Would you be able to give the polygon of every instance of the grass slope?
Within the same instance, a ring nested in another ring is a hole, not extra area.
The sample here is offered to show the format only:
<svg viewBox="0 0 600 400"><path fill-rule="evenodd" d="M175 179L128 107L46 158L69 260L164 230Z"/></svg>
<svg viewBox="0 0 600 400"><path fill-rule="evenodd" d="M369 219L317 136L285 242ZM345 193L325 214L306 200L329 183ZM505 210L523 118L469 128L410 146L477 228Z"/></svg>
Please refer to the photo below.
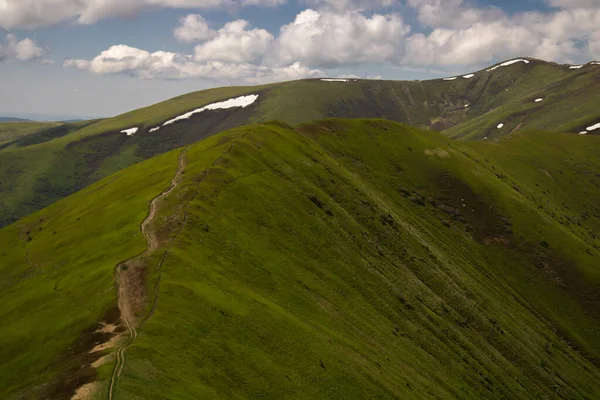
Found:
<svg viewBox="0 0 600 400"><path fill-rule="evenodd" d="M0 145L23 137L39 131L61 125L59 122L20 122L15 121L11 122L0 122Z"/></svg>
<svg viewBox="0 0 600 400"><path fill-rule="evenodd" d="M480 70L470 79L415 81L385 81L351 80L347 82L326 82L316 79L280 83L254 87L228 87L195 92L113 118L65 130L61 135L50 134L0 151L0 181L9 183L0 194L0 226L6 225L127 166L225 130L251 123L278 120L294 126L319 119L331 117L354 118L384 118L427 129L442 131L453 137L466 139L501 136L517 128L538 128L551 131L572 130L600 118L596 108L600 66L588 65L577 71L564 66L532 59L529 64L518 63L489 72ZM205 112L152 133L150 129L173 117L208 104L252 93L261 95L256 103L247 108ZM119 131L137 126L141 130L131 138ZM547 98L541 104L532 101L539 96ZM500 121L506 126L501 130L495 128Z"/></svg>
<svg viewBox="0 0 600 400"><path fill-rule="evenodd" d="M492 143L460 143L436 134L381 120L329 120L293 128L279 123L255 124L213 136L187 148L184 179L159 211L159 229L165 245L147 260L146 287L147 314L155 303L157 307L139 330L137 341L127 351L125 369L118 383L117 398L158 398L181 399L258 397L277 398L596 398L600 392L600 336L598 251L600 138L558 134L520 133ZM76 386L71 380L107 382L111 365L79 371L74 365L91 363L89 337L97 321L115 321L111 274L116 263L140 252L143 241L138 229L149 200L169 185L180 150L133 166L0 231L0 238L14 250L0 257L0 276L3 282L0 334L5 365L0 375L3 398L37 397L65 384L64 397Z"/></svg>

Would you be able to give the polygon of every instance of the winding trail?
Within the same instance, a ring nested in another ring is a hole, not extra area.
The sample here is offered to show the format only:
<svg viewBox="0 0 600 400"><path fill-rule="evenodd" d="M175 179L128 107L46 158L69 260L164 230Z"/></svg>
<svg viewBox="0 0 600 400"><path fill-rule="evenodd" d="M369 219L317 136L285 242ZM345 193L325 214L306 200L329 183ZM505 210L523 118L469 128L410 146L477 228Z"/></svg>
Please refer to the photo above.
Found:
<svg viewBox="0 0 600 400"><path fill-rule="evenodd" d="M189 146L181 151L178 161L178 167L169 187L150 201L148 214L140 226L141 231L147 242L146 250L139 255L118 264L115 269L114 277L118 290L118 307L120 311L122 320L127 330L128 338L116 351L116 363L110 381L108 400L114 400L117 382L125 363L125 351L136 340L138 333L135 324L135 318L127 293L127 285L120 273L127 270L127 265L146 257L158 249L160 243L156 234L152 227L160 203L178 186L186 164L185 154ZM228 149L218 157L202 172L201 177L197 182L194 194L186 201L183 222L171 240L165 252L157 265L158 278L154 288L155 296L153 304L149 313L139 324L140 329L155 312L158 301L162 266L169 255L176 239L187 224L188 216L187 206L198 196L200 189L200 185L208 175L210 170L226 157L233 149L236 143L246 137L252 130L248 130L237 139L233 140Z"/></svg>
<svg viewBox="0 0 600 400"><path fill-rule="evenodd" d="M142 253L129 259L119 263L116 267L114 273L114 277L117 288L118 300L118 307L120 311L121 318L127 330L128 338L116 351L116 362L115 367L111 376L108 396L109 400L113 400L116 389L116 383L123 369L125 362L125 351L136 339L138 334L134 323L135 317L129 300L126 294L127 290L126 284L121 274L127 269L128 265L139 259L147 257L159 247L159 241L157 237L156 232L152 229L152 225L156 217L159 205L178 185L186 165L185 154L187 147L179 153L178 162L178 167L169 187L150 201L148 213L146 217L140 226L141 231L147 242L146 250Z"/></svg>

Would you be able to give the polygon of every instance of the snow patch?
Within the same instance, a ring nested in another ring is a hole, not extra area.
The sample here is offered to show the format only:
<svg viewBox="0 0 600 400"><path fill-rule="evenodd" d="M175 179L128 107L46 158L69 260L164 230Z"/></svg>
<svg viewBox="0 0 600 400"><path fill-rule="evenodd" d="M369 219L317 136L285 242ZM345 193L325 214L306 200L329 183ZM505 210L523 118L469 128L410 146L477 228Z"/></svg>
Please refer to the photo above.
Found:
<svg viewBox="0 0 600 400"><path fill-rule="evenodd" d="M586 128L587 131L591 131L590 132L600 128L600 123L598 123L596 124Z"/></svg>
<svg viewBox="0 0 600 400"><path fill-rule="evenodd" d="M150 133L156 132L156 131L160 130L160 125L159 127L155 127L150 129L149 132Z"/></svg>
<svg viewBox="0 0 600 400"><path fill-rule="evenodd" d="M471 105L467 104L463 106L466 108L470 106Z"/></svg>
<svg viewBox="0 0 600 400"><path fill-rule="evenodd" d="M523 59L515 59L513 60L507 61L503 63L493 67L487 70L487 72L489 72L493 71L498 68L508 66L519 62L523 62L527 64L531 63L530 62L529 60Z"/></svg>
<svg viewBox="0 0 600 400"><path fill-rule="evenodd" d="M457 77L451 77L447 78L443 78L444 81L451 81L457 79Z"/></svg>
<svg viewBox="0 0 600 400"><path fill-rule="evenodd" d="M600 65L600 62L595 61L590 63L593 65Z"/></svg>
<svg viewBox="0 0 600 400"><path fill-rule="evenodd" d="M570 66L569 69L579 69L583 67L583 65L572 65L574 66Z"/></svg>
<svg viewBox="0 0 600 400"><path fill-rule="evenodd" d="M348 79L334 78L329 78L327 79L321 79L321 81L328 82L343 82L347 83L348 81Z"/></svg>
<svg viewBox="0 0 600 400"><path fill-rule="evenodd" d="M587 131L582 131L578 134L581 135L586 135L587 133Z"/></svg>
<svg viewBox="0 0 600 400"><path fill-rule="evenodd" d="M466 79L472 78L474 75L475 74L469 74L461 76Z"/></svg>
<svg viewBox="0 0 600 400"><path fill-rule="evenodd" d="M125 133L128 135L126 136L131 136L135 134L139 129L138 127L134 127L132 128L131 128L120 131L121 133Z"/></svg>
<svg viewBox="0 0 600 400"><path fill-rule="evenodd" d="M538 98L534 101L537 103L540 102L544 100L543 98Z"/></svg>
<svg viewBox="0 0 600 400"><path fill-rule="evenodd" d="M238 107L244 108L252 104L256 101L259 96L257 95L248 95L235 98L220 102L210 104L198 109L189 112L179 116L167 121L162 124L163 127L181 120L188 119L193 115L208 110L226 109Z"/></svg>
<svg viewBox="0 0 600 400"><path fill-rule="evenodd" d="M502 123L501 123L497 125L497 129L499 129L503 128L504 124Z"/></svg>

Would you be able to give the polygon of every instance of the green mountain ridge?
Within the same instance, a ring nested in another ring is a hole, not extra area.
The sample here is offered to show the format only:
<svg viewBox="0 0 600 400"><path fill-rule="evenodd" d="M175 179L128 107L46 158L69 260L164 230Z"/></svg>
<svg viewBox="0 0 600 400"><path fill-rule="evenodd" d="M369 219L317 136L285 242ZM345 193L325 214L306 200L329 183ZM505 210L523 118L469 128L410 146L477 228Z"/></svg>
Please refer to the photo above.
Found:
<svg viewBox="0 0 600 400"><path fill-rule="evenodd" d="M600 273L598 269L600 218L600 137L523 130L491 141L456 142L440 134L381 119L330 119L292 126L282 122L257 123L226 131L126 168L15 223L0 229L0 240L5 243L0 260L0 322L0 395L4 398L71 398L76 393L88 392L87 398L143 399L254 398L551 398L594 399L600 394ZM124 327L124 314L136 333Z"/></svg>
<svg viewBox="0 0 600 400"><path fill-rule="evenodd" d="M600 120L600 112L596 107L600 72L600 65L590 63L575 71L566 66L528 58L529 64L520 62L491 71L481 70L468 79L459 76L451 81L440 79L425 81L375 81L351 79L347 82L325 82L320 79L303 80L253 87L230 87L211 89L182 96L116 117L87 123L66 124L63 128L39 132L35 135L1 145L0 156L0 227L9 224L123 168L222 131L251 123L279 120L293 126L324 118L383 118L423 128L441 131L452 138L490 140L520 129L578 132ZM174 117L204 106L248 94L259 94L258 100L248 107L204 112L151 133L151 129ZM132 136L127 136L120 131L135 127L140 130ZM534 101L543 96L543 103ZM495 127L504 123L502 130Z"/></svg>

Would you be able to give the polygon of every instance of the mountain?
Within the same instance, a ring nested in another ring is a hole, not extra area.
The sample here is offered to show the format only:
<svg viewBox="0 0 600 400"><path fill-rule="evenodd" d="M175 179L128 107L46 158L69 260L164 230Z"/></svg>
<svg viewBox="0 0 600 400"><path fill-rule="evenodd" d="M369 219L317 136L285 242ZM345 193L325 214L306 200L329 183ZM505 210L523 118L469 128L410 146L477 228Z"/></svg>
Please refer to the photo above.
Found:
<svg viewBox="0 0 600 400"><path fill-rule="evenodd" d="M24 122L23 121L0 122L0 149L1 149L9 145L8 144L40 131L52 128L60 125L60 123L46 122L32 122L34 121Z"/></svg>
<svg viewBox="0 0 600 400"><path fill-rule="evenodd" d="M32 120L28 119L17 118L11 117L0 117L0 122L33 122Z"/></svg>
<svg viewBox="0 0 600 400"><path fill-rule="evenodd" d="M291 127L281 122L257 123L236 128L130 166L1 230L0 285L0 394L2 398L152 398L185 399L212 398L512 398L597 398L600 393L600 272L597 267L600 254L600 136L524 131L489 141L459 142L438 133L379 119L329 119Z"/></svg>
<svg viewBox="0 0 600 400"><path fill-rule="evenodd" d="M600 65L592 62L578 69L528 58L514 60L462 76L426 81L376 81L349 79L312 79L253 87L226 87L193 93L116 117L65 127L61 133L40 133L33 142L24 141L5 144L0 153L0 182L4 183L0 196L0 226L5 226L125 167L225 130L251 123L279 120L293 126L323 118L384 118L422 128L440 131L453 138L491 140L516 130L534 129L577 133L600 121L597 99L599 87ZM244 107L214 108L213 105L253 95L259 97ZM165 122L202 107L209 109L163 127ZM131 137L121 131L137 130Z"/></svg>

